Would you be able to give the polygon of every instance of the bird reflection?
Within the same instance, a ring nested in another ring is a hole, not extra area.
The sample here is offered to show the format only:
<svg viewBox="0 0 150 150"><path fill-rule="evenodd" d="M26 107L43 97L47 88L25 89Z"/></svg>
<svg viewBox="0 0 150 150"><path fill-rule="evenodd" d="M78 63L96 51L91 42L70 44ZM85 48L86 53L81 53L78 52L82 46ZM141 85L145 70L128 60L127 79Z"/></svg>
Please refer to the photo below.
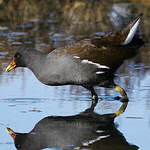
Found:
<svg viewBox="0 0 150 150"><path fill-rule="evenodd" d="M17 133L12 130L9 128L7 128L8 133L11 135L14 140L15 145L18 150L38 150L46 148L51 148L74 149L84 149L101 150L99 149L108 150L113 150L111 149L120 150L126 150L130 149L134 150L138 149L138 147L134 145L129 144L126 140L122 133L118 131L114 123L114 119L119 115L124 112L126 108L128 103L124 102L118 111L114 113L110 114L106 114L100 115L94 112L94 109L97 103L93 103L90 108L87 109L79 114L72 116L49 116L44 118L38 122L32 130L28 133Z"/></svg>

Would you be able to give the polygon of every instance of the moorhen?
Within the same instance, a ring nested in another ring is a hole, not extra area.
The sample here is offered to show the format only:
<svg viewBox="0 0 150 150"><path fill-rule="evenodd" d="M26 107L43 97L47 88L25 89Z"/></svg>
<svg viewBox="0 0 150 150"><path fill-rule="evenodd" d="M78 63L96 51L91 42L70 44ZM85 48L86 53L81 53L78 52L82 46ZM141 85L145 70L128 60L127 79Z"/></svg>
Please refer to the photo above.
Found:
<svg viewBox="0 0 150 150"><path fill-rule="evenodd" d="M49 116L44 118L38 122L32 130L28 133L17 133L12 130L13 129L7 128L8 132L14 140L15 145L18 150L40 150L46 148L50 148L73 149L88 149L97 150L101 149L105 150L109 150L113 149L118 150L129 150L127 149L137 150L138 148L137 146L129 144L126 140L122 133L116 129L114 122L115 117L126 109L127 103L128 102L124 102L119 110L115 113L109 114L105 114L101 115L94 112L93 110L94 110L93 106L87 110L79 114L72 116Z"/></svg>
<svg viewBox="0 0 150 150"><path fill-rule="evenodd" d="M35 49L27 48L23 48L16 52L11 62L6 69L7 72L17 67L26 67L30 69L34 73L38 80L47 85L55 86L64 85L80 85L91 91L93 101L97 101L98 97L94 89L94 86L99 86L103 87L114 88L119 91L122 96L122 100L128 100L127 95L123 88L117 85L113 82L112 75L121 64L127 58L138 48L140 44L133 39L139 25L140 21L141 13L137 18L132 21L128 26L121 30L116 32L108 33L107 35L98 37L94 37L91 39L86 39L68 46L60 48L54 50L48 54L38 51Z"/></svg>

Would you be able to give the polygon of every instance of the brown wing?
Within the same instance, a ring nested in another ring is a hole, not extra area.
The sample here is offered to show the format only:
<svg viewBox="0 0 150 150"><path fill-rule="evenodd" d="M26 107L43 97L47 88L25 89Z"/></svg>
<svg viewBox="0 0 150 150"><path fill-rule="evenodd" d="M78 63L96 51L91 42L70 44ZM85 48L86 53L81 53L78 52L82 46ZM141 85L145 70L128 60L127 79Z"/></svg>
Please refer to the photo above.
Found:
<svg viewBox="0 0 150 150"><path fill-rule="evenodd" d="M112 33L110 33L104 36L96 37L95 37L91 39L91 43L98 47L107 46L117 46L121 44L122 42L123 44L123 42L127 36L129 31L125 32L123 33L125 34L121 34L124 32L119 31L118 32Z"/></svg>
<svg viewBox="0 0 150 150"><path fill-rule="evenodd" d="M93 44L92 43L90 39L86 39L88 40L83 40L79 42L72 45L66 47L62 49L61 47L61 51L64 52L65 52L73 56L81 57L79 58L82 60L88 60L93 62L96 63L110 67L111 70L114 71L121 65L124 60L130 57L134 56L135 52L135 50L133 47L121 46L112 46L104 47L106 46L97 47Z"/></svg>
<svg viewBox="0 0 150 150"><path fill-rule="evenodd" d="M77 43L67 47L63 49L63 50L72 55L80 57L81 60L86 59L95 63L99 63L99 64L108 66L113 70L115 70L122 64L123 60L128 58L135 54L135 47L132 46L132 42L131 42L135 34L139 24L141 15L141 13L137 18L132 21L129 25L120 31L114 32L115 33L110 33L104 36L92 38L92 39L83 40Z"/></svg>

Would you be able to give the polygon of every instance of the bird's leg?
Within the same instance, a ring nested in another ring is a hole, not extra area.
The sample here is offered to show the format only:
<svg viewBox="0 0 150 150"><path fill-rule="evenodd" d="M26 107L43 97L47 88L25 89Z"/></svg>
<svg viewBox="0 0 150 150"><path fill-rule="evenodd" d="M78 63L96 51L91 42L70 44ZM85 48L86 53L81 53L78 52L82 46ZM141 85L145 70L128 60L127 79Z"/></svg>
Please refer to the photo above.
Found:
<svg viewBox="0 0 150 150"><path fill-rule="evenodd" d="M93 102L93 99L92 102L91 106L84 111L84 113L89 113L93 112L96 106L98 101L97 102Z"/></svg>
<svg viewBox="0 0 150 150"><path fill-rule="evenodd" d="M118 91L120 93L122 97L121 101L124 102L128 102L128 97L124 89L117 85L114 85L114 89Z"/></svg>
<svg viewBox="0 0 150 150"><path fill-rule="evenodd" d="M97 104L98 100L98 97L93 87L91 86L84 85L83 87L87 89L91 92L92 98L92 104L93 106Z"/></svg>
<svg viewBox="0 0 150 150"><path fill-rule="evenodd" d="M98 97L93 87L90 89L92 96L92 105L96 105L98 101Z"/></svg>
<svg viewBox="0 0 150 150"><path fill-rule="evenodd" d="M116 117L123 113L125 111L128 104L128 102L123 102L123 103L117 112L115 112L115 115Z"/></svg>

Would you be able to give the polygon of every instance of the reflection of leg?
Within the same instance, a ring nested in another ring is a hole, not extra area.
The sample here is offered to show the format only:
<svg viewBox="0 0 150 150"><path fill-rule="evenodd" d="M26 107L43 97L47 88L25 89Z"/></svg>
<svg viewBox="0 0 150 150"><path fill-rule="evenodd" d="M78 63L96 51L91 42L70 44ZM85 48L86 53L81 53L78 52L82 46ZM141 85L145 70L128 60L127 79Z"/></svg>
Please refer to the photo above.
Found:
<svg viewBox="0 0 150 150"><path fill-rule="evenodd" d="M91 86L82 86L84 87L90 91L92 96L92 102L93 104L97 104L98 100L98 97L93 87Z"/></svg>
<svg viewBox="0 0 150 150"><path fill-rule="evenodd" d="M94 102L93 103L93 99L92 102L91 106L84 111L84 113L89 113L93 112L96 106L98 101Z"/></svg>
<svg viewBox="0 0 150 150"><path fill-rule="evenodd" d="M123 102L123 103L119 109L115 114L115 116L119 116L121 114L125 111L128 104L128 102Z"/></svg>
<svg viewBox="0 0 150 150"><path fill-rule="evenodd" d="M117 90L122 96L122 100L120 101L124 102L128 102L128 97L124 89L117 85L114 86L115 90Z"/></svg>

